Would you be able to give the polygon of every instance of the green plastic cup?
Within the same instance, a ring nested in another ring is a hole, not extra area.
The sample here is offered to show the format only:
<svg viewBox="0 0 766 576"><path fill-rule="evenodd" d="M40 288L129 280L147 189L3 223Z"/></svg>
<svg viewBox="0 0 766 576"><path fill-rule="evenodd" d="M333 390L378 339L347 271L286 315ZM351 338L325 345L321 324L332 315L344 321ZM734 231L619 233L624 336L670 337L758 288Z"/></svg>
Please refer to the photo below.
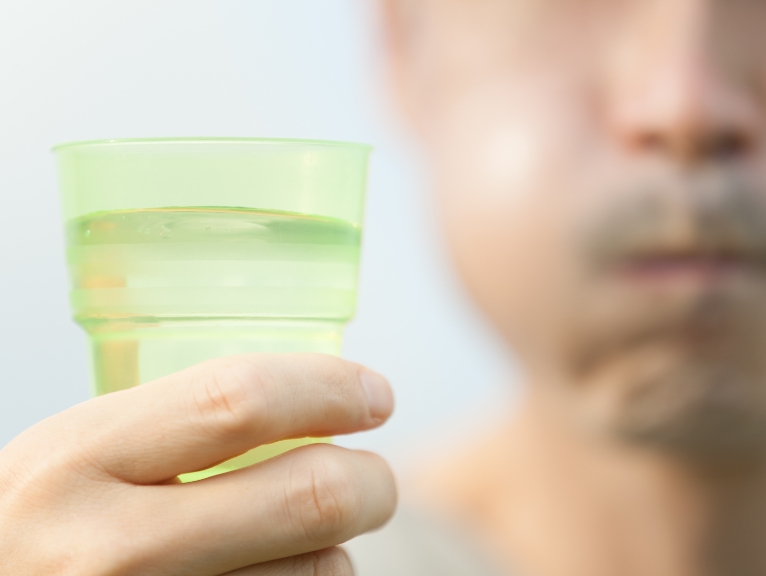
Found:
<svg viewBox="0 0 766 576"><path fill-rule="evenodd" d="M103 394L135 386L216 357L253 352L315 352L339 355L343 326L354 316L364 195L370 146L326 141L219 138L178 138L89 141L64 144L54 148L58 163L74 318L89 336L94 393ZM195 480L257 462L316 439L287 440L253 450L216 467L181 476L184 481Z"/></svg>

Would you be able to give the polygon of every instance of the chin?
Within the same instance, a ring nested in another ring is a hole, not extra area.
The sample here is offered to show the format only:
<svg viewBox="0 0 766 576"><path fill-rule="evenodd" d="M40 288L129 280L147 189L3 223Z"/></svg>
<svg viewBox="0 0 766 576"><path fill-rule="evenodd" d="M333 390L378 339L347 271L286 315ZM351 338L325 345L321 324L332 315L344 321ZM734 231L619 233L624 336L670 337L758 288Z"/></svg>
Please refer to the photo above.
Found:
<svg viewBox="0 0 766 576"><path fill-rule="evenodd" d="M583 425L621 441L669 451L690 457L705 459L766 457L766 308L759 292L724 289L713 293L698 293L687 299L686 294L651 298L617 298L615 293L601 293L596 305L584 306L575 324L569 324L567 344L565 351L567 381L575 384L572 388Z"/></svg>
<svg viewBox="0 0 766 576"><path fill-rule="evenodd" d="M694 362L687 359L672 368L657 372L650 378L631 378L630 373L625 376L626 385L615 398L604 424L609 434L621 441L671 452L681 456L700 460L743 459L748 460L766 458L766 375L750 373L740 367L703 359Z"/></svg>

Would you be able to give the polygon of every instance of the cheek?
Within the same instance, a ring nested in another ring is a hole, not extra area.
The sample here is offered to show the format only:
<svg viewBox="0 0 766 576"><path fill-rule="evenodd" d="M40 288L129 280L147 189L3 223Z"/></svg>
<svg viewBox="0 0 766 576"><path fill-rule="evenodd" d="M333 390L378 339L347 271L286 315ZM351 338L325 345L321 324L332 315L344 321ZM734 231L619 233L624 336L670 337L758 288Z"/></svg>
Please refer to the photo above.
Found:
<svg viewBox="0 0 766 576"><path fill-rule="evenodd" d="M568 212L564 203L551 201L548 190L537 190L531 187L504 195L499 190L475 189L464 192L441 190L442 212L451 251L460 274L470 292L486 315L510 343L521 353L539 346L548 337L560 313L556 311L563 301L561 291L565 290L571 276L568 243L563 236ZM540 184L542 176L533 180Z"/></svg>
<svg viewBox="0 0 766 576"><path fill-rule="evenodd" d="M570 274L570 243L566 237L573 208L583 186L576 184L587 167L596 136L587 116L587 107L574 90L529 90L525 93L498 85L488 85L439 101L431 111L428 147L438 193L439 203L451 250L463 280L488 317L519 351L550 337Z"/></svg>

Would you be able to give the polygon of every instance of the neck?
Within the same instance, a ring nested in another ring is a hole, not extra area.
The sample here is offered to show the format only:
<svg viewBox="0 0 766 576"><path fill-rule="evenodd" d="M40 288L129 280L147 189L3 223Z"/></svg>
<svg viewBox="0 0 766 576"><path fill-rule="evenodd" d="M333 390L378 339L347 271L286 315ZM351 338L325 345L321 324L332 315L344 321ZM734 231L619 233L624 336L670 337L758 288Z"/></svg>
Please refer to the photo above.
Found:
<svg viewBox="0 0 766 576"><path fill-rule="evenodd" d="M766 467L762 463L696 462L648 448L601 440L587 436L558 416L543 399L530 396L513 424L495 432L481 447L454 464L451 483L431 492L443 501L436 504L460 515L462 520L470 522L495 552L523 573L545 576L634 576L650 574L657 576L752 576L766 574Z"/></svg>

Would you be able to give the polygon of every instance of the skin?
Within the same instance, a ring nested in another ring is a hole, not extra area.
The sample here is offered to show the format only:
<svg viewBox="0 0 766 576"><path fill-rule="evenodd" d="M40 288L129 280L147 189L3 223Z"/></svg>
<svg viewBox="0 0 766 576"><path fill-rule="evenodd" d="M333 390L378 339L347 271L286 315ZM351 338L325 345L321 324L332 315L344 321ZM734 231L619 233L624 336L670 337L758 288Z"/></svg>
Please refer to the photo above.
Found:
<svg viewBox="0 0 766 576"><path fill-rule="evenodd" d="M526 369L529 393L517 417L426 477L422 499L472 526L501 562L538 576L759 575L766 571L766 424L766 336L764 104L766 4L755 0L381 0L393 81L402 110L422 142L433 170L437 201L454 260L470 292ZM377 426L391 412L392 400L386 384L367 396L358 366L319 356L251 356L213 362L138 388L93 400L31 428L0 452L0 559L12 574L351 574L347 558L334 545L385 522L396 499L389 471L374 455L313 445L251 468L184 486L172 481L177 474L203 468L265 442L283 437L348 432Z"/></svg>
<svg viewBox="0 0 766 576"><path fill-rule="evenodd" d="M492 552L510 567L536 576L663 575L754 575L766 572L766 345L766 3L747 0L381 0L385 42L394 93L431 166L437 204L455 264L469 292L524 367L528 386L524 404L508 424L426 475L418 498L474 527Z"/></svg>
<svg viewBox="0 0 766 576"><path fill-rule="evenodd" d="M189 484L180 484L176 475L206 468L262 444L285 438L335 435L373 428L387 419L393 408L393 397L386 379L362 367L327 355L247 355L211 361L142 386L96 398L39 423L20 435L0 451L0 553L4 575L123 575L336 576L353 574L349 559L336 545L384 523L393 512L397 493L387 465L376 455L328 445L310 445L251 467Z"/></svg>

